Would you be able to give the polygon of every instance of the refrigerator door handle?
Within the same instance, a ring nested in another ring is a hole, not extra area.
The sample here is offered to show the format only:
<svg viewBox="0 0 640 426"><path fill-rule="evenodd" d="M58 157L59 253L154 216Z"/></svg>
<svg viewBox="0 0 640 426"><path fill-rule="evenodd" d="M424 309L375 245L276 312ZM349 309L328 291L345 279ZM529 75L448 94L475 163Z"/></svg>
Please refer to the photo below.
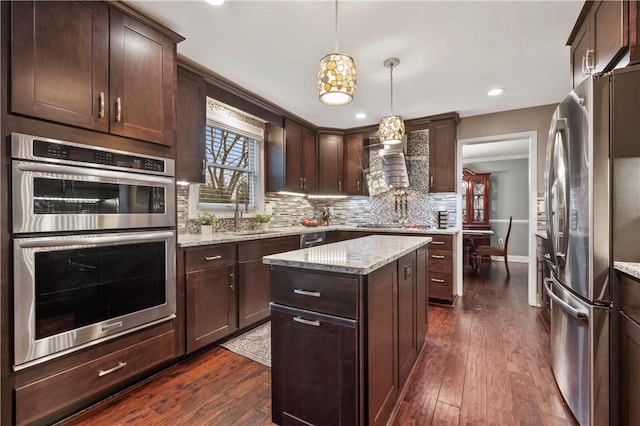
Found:
<svg viewBox="0 0 640 426"><path fill-rule="evenodd" d="M576 308L572 306L565 302L556 295L554 294L552 289L549 284L553 285L555 281L553 278L545 278L545 283L544 288L546 292L549 296L560 308L568 313L575 318L581 320L587 320L588 322L589 316L587 309Z"/></svg>

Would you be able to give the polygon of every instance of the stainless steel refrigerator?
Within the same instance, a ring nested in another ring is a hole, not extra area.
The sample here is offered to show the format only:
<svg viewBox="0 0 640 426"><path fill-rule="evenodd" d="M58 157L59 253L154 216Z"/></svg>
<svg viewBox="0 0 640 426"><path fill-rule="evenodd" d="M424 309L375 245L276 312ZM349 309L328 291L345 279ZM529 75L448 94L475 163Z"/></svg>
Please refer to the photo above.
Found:
<svg viewBox="0 0 640 426"><path fill-rule="evenodd" d="M613 215L611 199L613 154L616 145L640 143L637 123L640 119L640 67L617 70L605 75L591 76L574 89L559 105L553 115L548 139L545 178L545 195L547 207L547 233L550 252L548 261L551 269L551 278L546 281L545 290L551 298L551 337L552 369L559 388L566 402L581 425L606 425L610 423L610 330L612 306L611 274L612 252L611 232Z"/></svg>

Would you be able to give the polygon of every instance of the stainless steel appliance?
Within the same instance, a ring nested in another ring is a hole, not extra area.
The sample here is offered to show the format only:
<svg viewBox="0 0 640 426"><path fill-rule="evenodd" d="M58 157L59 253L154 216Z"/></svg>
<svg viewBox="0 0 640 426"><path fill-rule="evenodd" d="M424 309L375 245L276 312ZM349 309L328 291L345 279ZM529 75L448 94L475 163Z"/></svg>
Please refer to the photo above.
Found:
<svg viewBox="0 0 640 426"><path fill-rule="evenodd" d="M14 323L14 369L18 370L111 338L175 317L176 308L175 235L175 195L172 160L101 148L69 142L20 134L12 134L12 214Z"/></svg>
<svg viewBox="0 0 640 426"><path fill-rule="evenodd" d="M610 285L611 242L610 233L612 217L610 197L612 160L610 153L619 145L637 143L638 135L634 136L619 118L633 114L629 108L635 105L636 116L640 85L640 68L627 68L604 75L591 76L577 87L560 103L553 115L548 141L545 177L546 217L550 254L548 259L552 277L546 281L545 290L551 298L551 344L553 372L564 399L581 425L601 425L610 423L610 366L609 345L612 296Z"/></svg>
<svg viewBox="0 0 640 426"><path fill-rule="evenodd" d="M302 249L322 245L326 243L326 232L315 232L313 233L305 233L301 234L300 239L300 248Z"/></svg>

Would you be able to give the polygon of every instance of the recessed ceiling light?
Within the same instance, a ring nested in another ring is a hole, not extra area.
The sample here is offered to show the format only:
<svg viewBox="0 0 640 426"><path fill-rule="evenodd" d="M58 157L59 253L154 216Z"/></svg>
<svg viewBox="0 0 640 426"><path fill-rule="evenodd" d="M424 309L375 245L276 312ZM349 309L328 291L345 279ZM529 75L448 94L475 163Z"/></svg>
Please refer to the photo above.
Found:
<svg viewBox="0 0 640 426"><path fill-rule="evenodd" d="M355 114L355 118L359 119L363 119L367 117L367 115L365 113L361 112Z"/></svg>
<svg viewBox="0 0 640 426"><path fill-rule="evenodd" d="M496 96L501 94L504 92L504 88L496 88L489 90L487 93L488 96Z"/></svg>
<svg viewBox="0 0 640 426"><path fill-rule="evenodd" d="M211 5L216 6L220 6L224 4L225 0L205 0L205 2Z"/></svg>

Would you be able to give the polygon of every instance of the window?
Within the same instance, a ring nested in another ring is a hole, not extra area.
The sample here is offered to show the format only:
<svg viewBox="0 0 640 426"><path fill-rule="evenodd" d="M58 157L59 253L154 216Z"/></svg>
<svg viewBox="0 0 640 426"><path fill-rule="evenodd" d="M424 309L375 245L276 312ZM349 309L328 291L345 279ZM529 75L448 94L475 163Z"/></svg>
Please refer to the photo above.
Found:
<svg viewBox="0 0 640 426"><path fill-rule="evenodd" d="M223 208L237 203L252 208L257 205L257 189L261 187L259 180L259 155L260 141L252 137L210 122L206 127L206 134L205 145L207 166L206 171L206 183L200 186L199 195L199 201L200 207L210 209Z"/></svg>

